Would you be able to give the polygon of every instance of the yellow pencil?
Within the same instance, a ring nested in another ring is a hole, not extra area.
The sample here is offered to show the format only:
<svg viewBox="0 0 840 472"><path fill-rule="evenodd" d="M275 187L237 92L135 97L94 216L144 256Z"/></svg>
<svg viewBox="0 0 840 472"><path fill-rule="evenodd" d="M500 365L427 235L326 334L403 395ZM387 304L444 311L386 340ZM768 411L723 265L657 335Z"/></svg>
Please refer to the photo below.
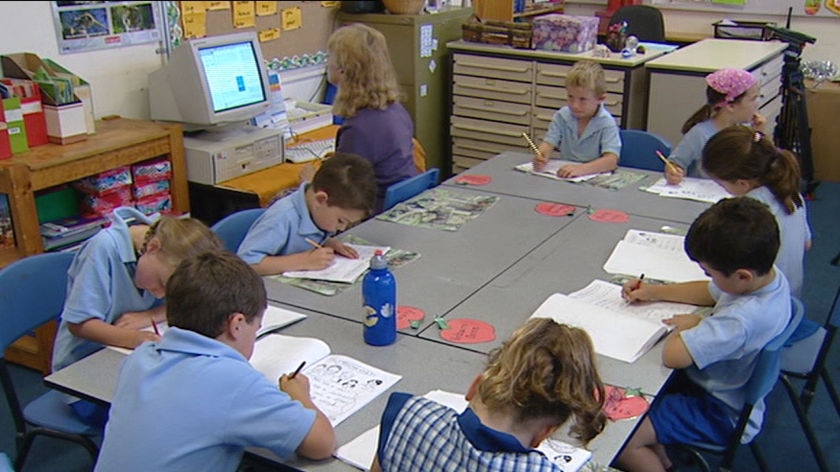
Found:
<svg viewBox="0 0 840 472"><path fill-rule="evenodd" d="M665 164L667 166L674 172L677 173L679 172L675 165L668 159L658 150L655 151L656 154Z"/></svg>
<svg viewBox="0 0 840 472"><path fill-rule="evenodd" d="M525 132L522 132L522 135L527 142L534 153L541 155L541 153L538 148L535 144Z"/></svg>
<svg viewBox="0 0 840 472"><path fill-rule="evenodd" d="M305 238L306 242L308 243L317 249L323 248L323 246L309 238Z"/></svg>

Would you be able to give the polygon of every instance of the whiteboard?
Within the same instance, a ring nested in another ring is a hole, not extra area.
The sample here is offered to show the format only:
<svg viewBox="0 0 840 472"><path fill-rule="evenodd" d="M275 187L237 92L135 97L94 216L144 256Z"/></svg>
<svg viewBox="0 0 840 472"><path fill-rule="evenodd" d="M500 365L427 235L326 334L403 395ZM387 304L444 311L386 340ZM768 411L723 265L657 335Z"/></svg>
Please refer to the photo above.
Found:
<svg viewBox="0 0 840 472"><path fill-rule="evenodd" d="M742 14L756 14L786 16L789 8L793 8L792 15L799 17L813 17L836 18L840 24L840 17L826 7L827 2L835 2L839 0L820 0L821 4L818 12L814 15L805 14L805 0L746 0L745 5L730 5L718 3L714 3L710 0L645 0L644 3L652 5L662 9L673 9L727 13L731 15L738 15L737 19L745 19ZM785 26L782 22L777 26Z"/></svg>

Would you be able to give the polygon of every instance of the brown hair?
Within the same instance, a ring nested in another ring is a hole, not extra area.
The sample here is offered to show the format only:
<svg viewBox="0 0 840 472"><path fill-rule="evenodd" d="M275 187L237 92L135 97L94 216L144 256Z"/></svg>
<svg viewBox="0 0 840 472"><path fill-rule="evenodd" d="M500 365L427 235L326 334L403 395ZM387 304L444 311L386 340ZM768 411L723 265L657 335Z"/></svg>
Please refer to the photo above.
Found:
<svg viewBox="0 0 840 472"><path fill-rule="evenodd" d="M201 221L193 218L178 218L170 216L162 216L150 226L145 235L141 253L145 252L148 242L153 238L157 238L160 243L160 250L158 255L165 264L174 269L183 260L203 252L222 248L223 244L216 234Z"/></svg>
<svg viewBox="0 0 840 472"><path fill-rule="evenodd" d="M715 134L705 145L702 154L702 166L711 175L723 181L734 181L740 179L757 180L760 185L768 187L776 198L785 208L788 214L792 214L799 207L803 207L803 201L799 191L800 181L800 169L796 158L792 152L778 148L762 133L740 125L733 125Z"/></svg>
<svg viewBox="0 0 840 472"><path fill-rule="evenodd" d="M738 103L743 99L749 90L745 91L727 103L727 94L719 92L708 85L706 89L707 102L690 117L683 125L681 129L682 134L685 134L697 124L709 119L723 106L732 103Z"/></svg>
<svg viewBox="0 0 840 472"><path fill-rule="evenodd" d="M235 313L242 313L249 324L257 316L263 313L267 305L266 291L263 281L253 268L233 253L221 250L202 253L182 261L170 278L166 286L166 301L167 321L169 325L195 332L214 339L223 333L229 316Z"/></svg>
<svg viewBox="0 0 840 472"><path fill-rule="evenodd" d="M586 444L604 429L606 419L603 412L604 387L596 367L596 359L592 342L587 333L581 329L561 324L546 318L533 318L515 331L509 340L489 354L488 365L482 374L478 392L483 403L492 409L504 411L513 409L518 420L524 421L534 418L553 417L559 427L572 416L576 419L569 429L572 435Z"/></svg>
<svg viewBox="0 0 840 472"><path fill-rule="evenodd" d="M581 87L593 91L596 97L602 97L606 92L606 84L605 73L602 67L594 61L583 60L575 63L568 74L565 83L566 87Z"/></svg>
<svg viewBox="0 0 840 472"><path fill-rule="evenodd" d="M342 78L334 101L333 108L335 114L345 118L354 116L358 110L363 108L384 109L393 103L399 101L400 91L395 70L391 62L385 37L378 31L364 24L354 23L337 29L329 38L327 46L330 57L342 71Z"/></svg>
<svg viewBox="0 0 840 472"><path fill-rule="evenodd" d="M377 185L373 168L371 163L362 157L354 154L338 152L322 163L312 180L312 188L316 191L324 191L328 196L328 205L348 209L362 210L369 214L373 211L376 199Z"/></svg>

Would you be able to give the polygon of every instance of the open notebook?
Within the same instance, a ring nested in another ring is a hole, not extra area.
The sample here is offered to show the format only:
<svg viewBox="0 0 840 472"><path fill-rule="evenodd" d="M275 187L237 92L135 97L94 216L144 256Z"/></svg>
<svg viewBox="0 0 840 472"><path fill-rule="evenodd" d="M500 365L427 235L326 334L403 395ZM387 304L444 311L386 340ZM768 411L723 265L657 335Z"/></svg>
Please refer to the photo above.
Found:
<svg viewBox="0 0 840 472"><path fill-rule="evenodd" d="M581 164L578 162L574 162L565 160L551 159L543 170L538 172L534 171L533 165L532 161L515 166L515 169L524 172L557 180L562 180L572 182L581 182L589 180L600 175L608 175L610 172L602 173L597 173L568 178L562 178L557 176L557 171L562 167L569 164Z"/></svg>
<svg viewBox="0 0 840 472"><path fill-rule="evenodd" d="M320 270L300 271L288 271L281 274L286 277L331 281L335 282L352 283L369 268L370 260L377 250L381 250L383 254L387 253L391 247L383 246L367 246L351 244L347 244L347 246L354 248L360 256L356 259L352 259L338 255L336 255L331 265L325 269Z"/></svg>
<svg viewBox="0 0 840 472"><path fill-rule="evenodd" d="M619 241L603 266L606 273L638 276L643 273L647 279L675 282L683 282L709 279L697 263L689 259L684 249L685 236L631 229L625 235L623 240Z"/></svg>
<svg viewBox="0 0 840 472"><path fill-rule="evenodd" d="M732 197L724 188L714 181L710 179L685 177L680 184L674 185L668 185L664 177L658 180L652 185L644 189L649 192L657 194L664 197L675 198L679 198L710 203L715 203L724 198Z"/></svg>
<svg viewBox="0 0 840 472"><path fill-rule="evenodd" d="M336 450L335 457L346 463L363 470L368 470L376 453L379 435L380 427L375 426ZM555 462L563 472L575 472L590 460L592 452L555 439L544 440L537 449ZM440 390L434 390L427 393L424 397L449 407L459 412L463 412L468 405L464 395Z"/></svg>
<svg viewBox="0 0 840 472"><path fill-rule="evenodd" d="M692 313L698 308L694 305L666 302L629 303L622 299L620 286L599 280L595 280L586 287L568 295L558 293L551 295L530 317L551 318L560 323L566 324L584 329L592 339L596 353L629 363L633 362L652 348L658 340L671 329L661 321L676 314Z"/></svg>

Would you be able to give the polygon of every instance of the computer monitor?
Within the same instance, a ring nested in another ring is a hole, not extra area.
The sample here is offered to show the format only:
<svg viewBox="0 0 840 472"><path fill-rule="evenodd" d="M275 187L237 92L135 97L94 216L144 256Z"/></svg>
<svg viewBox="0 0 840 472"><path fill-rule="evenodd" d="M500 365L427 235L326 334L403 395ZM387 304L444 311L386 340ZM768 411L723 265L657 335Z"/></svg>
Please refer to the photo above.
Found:
<svg viewBox="0 0 840 472"><path fill-rule="evenodd" d="M149 92L150 114L153 120L183 123L186 130L205 129L235 123L243 123L255 116L268 110L270 105L269 84L256 32L244 32L189 40L174 49L166 65L149 75Z"/></svg>

